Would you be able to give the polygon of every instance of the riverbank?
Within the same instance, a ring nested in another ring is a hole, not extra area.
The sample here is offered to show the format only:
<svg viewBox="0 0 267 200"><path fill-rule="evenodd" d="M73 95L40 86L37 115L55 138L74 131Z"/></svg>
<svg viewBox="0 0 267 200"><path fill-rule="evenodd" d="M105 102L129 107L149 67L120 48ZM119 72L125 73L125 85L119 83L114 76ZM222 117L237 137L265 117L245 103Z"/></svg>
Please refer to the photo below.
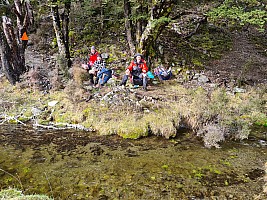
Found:
<svg viewBox="0 0 267 200"><path fill-rule="evenodd" d="M131 89L130 87L108 86L98 89L91 88L87 89L78 85L74 82L70 82L64 89L55 91L52 90L47 93L27 87L20 87L20 85L12 86L2 78L0 87L1 99L1 123L15 123L24 124L29 123L42 128L65 128L69 127L76 128L81 128L93 132L100 135L111 135L116 134L124 138L130 138L135 139L151 135L156 135L171 138L177 136L179 129L185 127L193 131L193 134L202 137L204 142L205 146L210 147L214 146L218 147L220 142L227 138L244 139L248 137L250 133L250 126L256 124L262 126L267 125L267 118L265 112L267 99L266 92L266 85L257 85L257 87L246 86L242 88L227 88L219 87L210 82L199 84L198 87L190 88L173 80L161 83L155 85L151 84L146 92L141 89Z"/></svg>

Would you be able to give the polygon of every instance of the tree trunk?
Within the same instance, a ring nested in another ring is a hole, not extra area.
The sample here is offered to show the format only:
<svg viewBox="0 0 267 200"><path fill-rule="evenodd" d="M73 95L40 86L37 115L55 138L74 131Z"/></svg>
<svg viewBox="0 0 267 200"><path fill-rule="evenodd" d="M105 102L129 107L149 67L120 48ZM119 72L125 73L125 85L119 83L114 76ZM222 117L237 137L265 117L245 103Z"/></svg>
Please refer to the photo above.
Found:
<svg viewBox="0 0 267 200"><path fill-rule="evenodd" d="M15 29L10 18L6 16L2 16L1 21L2 19L2 26L0 35L1 45L0 43L1 60L1 64L4 72L11 84L15 84L19 80L19 76L23 74L27 69L25 65L25 50L26 46L21 39L22 34L26 32L28 28L33 22L33 17L32 10L30 5L29 0L23 1L18 0L14 0L14 7L10 6L7 0L6 2L6 6L9 10L9 12L13 12L16 16L17 20L16 19L17 25Z"/></svg>
<svg viewBox="0 0 267 200"><path fill-rule="evenodd" d="M172 9L170 8L173 6L174 0L169 0L171 1L160 2L162 3L156 2L158 4L154 4L150 1L152 3L150 7L150 18L143 32L138 45L138 48L144 55L153 57L155 53L154 47L155 45L154 44L157 39L163 30L169 22L170 19L168 19Z"/></svg>
<svg viewBox="0 0 267 200"><path fill-rule="evenodd" d="M59 15L58 6L59 5L52 5L51 8L52 12L53 24L54 29L57 41L58 49L60 55L66 55L66 50L64 42L64 35L61 27L61 23Z"/></svg>
<svg viewBox="0 0 267 200"><path fill-rule="evenodd" d="M9 82L13 85L18 81L18 74L14 71L12 66L11 65L11 57L10 59L11 52L9 47L8 44L7 44L3 34L0 32L0 65L2 69L2 70Z"/></svg>
<svg viewBox="0 0 267 200"><path fill-rule="evenodd" d="M124 0L124 8L125 24L125 29L127 37L128 44L130 49L130 52L132 56L134 55L136 51L135 46L133 42L132 27L132 23L130 19L131 12L131 8L130 3L128 0Z"/></svg>
<svg viewBox="0 0 267 200"><path fill-rule="evenodd" d="M71 2L67 1L64 5L64 11L61 15L59 12L59 8L56 0L53 0L53 4L54 3L51 7L52 16L53 20L53 25L57 41L58 49L58 53L59 53L57 61L59 67L64 76L64 77L69 78L69 74L68 70L71 66L70 54L69 47L69 18Z"/></svg>
<svg viewBox="0 0 267 200"><path fill-rule="evenodd" d="M138 19L136 23L136 43L139 44L142 33L142 20L140 19ZM141 5L137 8L136 13L137 11L137 15L141 15L142 13L142 7Z"/></svg>

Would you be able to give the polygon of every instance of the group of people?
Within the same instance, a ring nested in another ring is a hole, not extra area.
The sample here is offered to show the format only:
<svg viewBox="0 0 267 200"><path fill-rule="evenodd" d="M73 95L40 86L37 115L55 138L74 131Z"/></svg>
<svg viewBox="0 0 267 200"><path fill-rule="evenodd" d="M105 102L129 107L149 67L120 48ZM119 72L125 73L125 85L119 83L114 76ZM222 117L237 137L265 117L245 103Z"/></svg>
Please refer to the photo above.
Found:
<svg viewBox="0 0 267 200"><path fill-rule="evenodd" d="M102 59L101 54L98 53L95 47L96 46L92 46L87 65L81 65L84 69L88 70L89 74L90 83L93 85L99 85L103 86L112 76L112 70L107 68L106 65L105 61ZM126 85L128 79L130 78L131 83L134 85L142 86L144 90L147 90L147 86L148 74L147 76L148 71L148 67L142 55L138 53L134 55L134 58L126 70L125 75L124 75L120 84L121 86ZM166 80L170 78L171 76L171 72L170 68L167 72L163 71L164 67L160 66L154 70L154 74L158 76L160 80Z"/></svg>
<svg viewBox="0 0 267 200"><path fill-rule="evenodd" d="M89 78L90 84L94 85L95 86L99 85L103 86L112 76L112 70L107 68L106 65L105 61L102 58L101 54L98 53L94 45L93 47L92 45L88 61L88 63L81 66L89 72Z"/></svg>

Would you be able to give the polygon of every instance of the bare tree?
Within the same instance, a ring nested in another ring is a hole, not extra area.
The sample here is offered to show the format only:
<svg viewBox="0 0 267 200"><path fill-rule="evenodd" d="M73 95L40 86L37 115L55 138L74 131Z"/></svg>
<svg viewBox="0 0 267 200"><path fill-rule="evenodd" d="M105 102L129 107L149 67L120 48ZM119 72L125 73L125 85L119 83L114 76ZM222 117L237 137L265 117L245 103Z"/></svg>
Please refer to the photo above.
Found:
<svg viewBox="0 0 267 200"><path fill-rule="evenodd" d="M13 4L7 0L3 0L2 2L5 9L1 18L1 22L2 24L0 30L0 54L1 68L11 84L14 84L19 81L19 76L23 74L27 69L25 65L25 55L26 43L22 40L22 36L26 34L28 29L34 22L32 8L30 4L29 0L19 1L21 0L14 0ZM13 21L16 21L16 27L13 22ZM6 16L11 14L9 13L13 14L10 16Z"/></svg>

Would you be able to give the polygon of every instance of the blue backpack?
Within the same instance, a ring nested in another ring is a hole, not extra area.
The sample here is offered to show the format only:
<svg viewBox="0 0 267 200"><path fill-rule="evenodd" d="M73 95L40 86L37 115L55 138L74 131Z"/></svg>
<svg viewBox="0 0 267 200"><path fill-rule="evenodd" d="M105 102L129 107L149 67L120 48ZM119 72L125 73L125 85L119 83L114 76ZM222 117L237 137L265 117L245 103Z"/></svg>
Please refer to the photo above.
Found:
<svg viewBox="0 0 267 200"><path fill-rule="evenodd" d="M161 80L168 80L170 79L172 75L171 68L170 68L167 70L161 65L159 66L158 67L154 69L154 74Z"/></svg>

